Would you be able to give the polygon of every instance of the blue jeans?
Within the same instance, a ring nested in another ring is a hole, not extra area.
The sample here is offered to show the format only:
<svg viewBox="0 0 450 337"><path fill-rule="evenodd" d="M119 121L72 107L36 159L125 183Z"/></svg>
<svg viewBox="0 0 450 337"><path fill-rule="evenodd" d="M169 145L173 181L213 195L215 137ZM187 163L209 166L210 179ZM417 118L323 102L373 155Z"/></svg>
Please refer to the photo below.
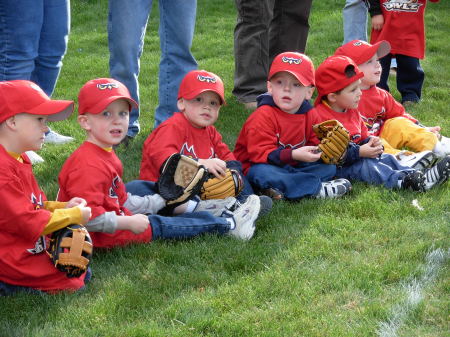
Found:
<svg viewBox="0 0 450 337"><path fill-rule="evenodd" d="M33 81L39 85L47 95L51 96L58 78L67 46L70 23L70 0L0 0L0 81L20 79Z"/></svg>
<svg viewBox="0 0 450 337"><path fill-rule="evenodd" d="M423 86L425 74L418 58L408 56L399 54L395 55L397 71L396 80L397 84L397 88L402 97L401 102L409 101L418 102L421 98L422 86ZM391 66L391 61L394 56L393 54L389 54L380 59L382 70L380 81L377 86L385 90L389 91L388 80Z"/></svg>
<svg viewBox="0 0 450 337"><path fill-rule="evenodd" d="M160 239L180 239L191 238L206 233L226 234L230 229L230 224L225 217L216 217L207 212L196 212L194 213L185 213L177 216L169 217L155 215L151 215L148 217L152 228L153 240ZM151 195L155 194L155 182L136 180L126 184L126 189L128 193L140 196Z"/></svg>
<svg viewBox="0 0 450 337"><path fill-rule="evenodd" d="M187 72L197 68L197 63L190 50L193 39L196 15L196 0L159 0L159 12L160 16L159 31L161 55L159 70L159 104L155 112L155 127L172 115L177 110L177 95L180 82ZM108 38L110 54L110 76L125 84L129 90L132 97L139 103L139 85L138 80L140 68L140 58L143 50L145 33L152 6L152 0L109 0L108 33ZM139 109L133 109L130 116L128 135L134 137L139 131Z"/></svg>
<svg viewBox="0 0 450 337"><path fill-rule="evenodd" d="M353 40L360 40L367 41L367 26L368 8L363 0L346 0L345 5L342 12L343 20L344 39L343 44L345 44Z"/></svg>
<svg viewBox="0 0 450 337"><path fill-rule="evenodd" d="M247 176L248 179L255 189L260 189L275 188L282 192L285 198L289 200L297 200L304 197L316 195L320 190L322 182L331 180L334 176L336 172L336 166L319 163L302 163L297 167L286 165L283 167L267 164L254 164L249 170Z"/></svg>
<svg viewBox="0 0 450 337"><path fill-rule="evenodd" d="M338 168L337 171L336 176L340 178L345 178L351 180L357 180L372 184L380 185L382 184L387 188L393 189L394 188L398 188L399 181L408 173L414 171L413 168L401 166L394 156L389 154L384 154L379 158L374 159L370 158L362 158L351 165Z"/></svg>

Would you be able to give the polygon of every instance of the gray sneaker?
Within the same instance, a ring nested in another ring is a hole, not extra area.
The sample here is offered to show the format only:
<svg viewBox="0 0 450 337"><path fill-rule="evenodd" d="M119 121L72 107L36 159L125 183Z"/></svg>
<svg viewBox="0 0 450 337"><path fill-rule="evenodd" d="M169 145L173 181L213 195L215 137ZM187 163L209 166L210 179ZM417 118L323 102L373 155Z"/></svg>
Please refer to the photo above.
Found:
<svg viewBox="0 0 450 337"><path fill-rule="evenodd" d="M208 212L217 217L220 217L224 211L231 210L236 203L236 198L232 197L229 197L225 199L219 199L201 200L198 204L194 211L195 212L205 211Z"/></svg>
<svg viewBox="0 0 450 337"><path fill-rule="evenodd" d="M346 179L341 178L325 182L323 182L319 191L317 195L315 195L316 198L321 199L336 198L341 197L350 191L352 187L351 182Z"/></svg>
<svg viewBox="0 0 450 337"><path fill-rule="evenodd" d="M435 186L442 184L449 178L450 172L450 156L447 156L431 168L426 170L424 173L425 177L425 190L428 190Z"/></svg>
<svg viewBox="0 0 450 337"><path fill-rule="evenodd" d="M244 240L249 240L253 237L255 230L255 221L257 218L261 207L260 202L260 198L255 195L251 195L247 198L246 202L241 205L232 213L235 224L235 228L229 231L228 234L237 238Z"/></svg>

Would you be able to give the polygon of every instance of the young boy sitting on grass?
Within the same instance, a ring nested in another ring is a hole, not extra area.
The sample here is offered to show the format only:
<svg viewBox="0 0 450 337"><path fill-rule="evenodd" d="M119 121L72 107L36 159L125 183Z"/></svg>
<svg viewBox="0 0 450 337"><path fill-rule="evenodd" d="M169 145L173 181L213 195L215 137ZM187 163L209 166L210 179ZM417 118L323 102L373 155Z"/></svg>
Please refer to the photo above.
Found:
<svg viewBox="0 0 450 337"><path fill-rule="evenodd" d="M407 167L401 166L394 156L389 154L383 154L383 147L379 138L370 135L358 110L358 105L362 94L360 89L361 81L364 75L350 58L343 56L330 56L318 68L316 72L316 84L318 91L314 110L316 121L320 122L333 119L340 121L349 132L351 141L348 146L344 164L337 169L336 175L342 178L358 180L373 184L382 184L388 188L394 188L411 189L417 191L425 191L446 181L450 172L450 157L445 158L432 167L423 172Z"/></svg>
<svg viewBox="0 0 450 337"><path fill-rule="evenodd" d="M376 86L380 79L382 69L378 60L390 52L390 44L386 41L380 41L373 45L359 40L354 40L340 47L335 51L335 55L343 55L351 58L364 74L361 83L362 96L359 102L358 109L369 131L369 135L379 136L384 147L384 152L395 155L402 165L422 169L432 166L438 157L443 158L450 154L450 139L440 135L440 126L426 127L420 124L417 119L405 112L405 108L387 91ZM409 150L419 153L402 150L406 147Z"/></svg>
<svg viewBox="0 0 450 337"><path fill-rule="evenodd" d="M232 213L225 210L220 218L206 212L186 212L176 217L164 217L155 214L166 205L166 201L153 191L153 184L142 181L132 181L126 187L122 180L123 167L120 159L116 156L112 147L120 142L126 136L129 120L129 113L132 107L136 107L137 103L131 98L127 88L121 83L111 78L101 78L89 81L81 88L78 98L79 106L78 122L87 134L86 141L67 159L59 175L59 200L69 200L74 195L80 194L92 209L92 216L86 227L90 232L95 247L109 248L135 242L149 242L156 239L170 239L189 238L208 232L231 235L246 240L252 238L255 228L255 222L260 208L259 199L255 196L249 199Z"/></svg>
<svg viewBox="0 0 450 337"><path fill-rule="evenodd" d="M320 161L321 154L317 152L318 148L312 142L314 135L312 129L311 111L313 107L309 102L314 91L314 67L312 62L306 55L294 52L286 52L278 55L273 62L270 69L267 83L268 93L257 97L258 108L252 113L243 126L236 143L234 153L237 159L242 162L244 171L253 187L261 193L269 195L276 199L297 200L304 197L329 198L339 197L347 193L352 186L347 179L331 180L336 174L336 165L327 165Z"/></svg>
<svg viewBox="0 0 450 337"><path fill-rule="evenodd" d="M2 201L0 214L0 295L8 295L20 291L33 292L37 291L54 292L64 290L74 291L82 288L90 277L90 271L78 277L69 278L66 273L59 271L53 264L46 251L47 242L45 236L71 224L86 224L92 212L83 199L76 197L71 198L64 202L47 201L45 194L40 188L33 174L31 163L25 152L40 150L44 142L45 134L48 130L47 121L58 121L67 118L73 111L73 101L52 100L34 83L26 80L0 81L0 160L2 171L0 175L0 197Z"/></svg>
<svg viewBox="0 0 450 337"><path fill-rule="evenodd" d="M173 116L164 122L150 134L144 144L140 173L140 179L152 181L156 181L160 174L160 167L174 152L191 157L207 168L208 172L219 178L223 176L227 168L233 169L242 172L241 164L223 141L221 135L214 126L219 116L220 107L225 103L223 82L216 74L203 70L193 70L184 77L179 88L177 105L179 109ZM244 185L243 191L236 197L242 202L254 192L242 173ZM266 213L272 208L272 202L270 198L260 197L262 213Z"/></svg>

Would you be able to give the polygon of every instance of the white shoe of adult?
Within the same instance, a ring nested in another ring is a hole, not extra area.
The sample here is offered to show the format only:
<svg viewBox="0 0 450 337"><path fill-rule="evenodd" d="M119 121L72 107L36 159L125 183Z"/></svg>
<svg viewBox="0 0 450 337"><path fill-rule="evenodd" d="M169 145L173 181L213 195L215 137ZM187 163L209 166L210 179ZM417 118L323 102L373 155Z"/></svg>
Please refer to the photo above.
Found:
<svg viewBox="0 0 450 337"><path fill-rule="evenodd" d="M228 234L237 238L244 240L249 240L253 237L255 230L255 222L258 216L260 209L260 198L256 195L250 195L247 199L245 203L241 204L235 211L231 213L234 219L235 227L228 232Z"/></svg>
<svg viewBox="0 0 450 337"><path fill-rule="evenodd" d="M26 154L30 160L32 164L36 164L41 163L45 161L42 157L35 152L33 151L25 151Z"/></svg>
<svg viewBox="0 0 450 337"><path fill-rule="evenodd" d="M49 130L51 131L47 134L46 134L44 142L46 143L53 144L63 144L68 143L74 140L74 138L69 136L65 136L58 133L52 130Z"/></svg>

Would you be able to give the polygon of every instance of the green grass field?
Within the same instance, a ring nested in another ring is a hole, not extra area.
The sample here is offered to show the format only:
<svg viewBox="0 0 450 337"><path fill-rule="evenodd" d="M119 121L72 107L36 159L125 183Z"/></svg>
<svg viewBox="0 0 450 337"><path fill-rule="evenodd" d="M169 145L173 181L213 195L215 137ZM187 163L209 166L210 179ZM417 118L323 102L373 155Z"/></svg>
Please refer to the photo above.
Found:
<svg viewBox="0 0 450 337"><path fill-rule="evenodd" d="M92 266L94 278L85 291L73 294L41 295L20 295L0 299L0 336L309 336L445 337L450 335L449 265L450 249L450 191L448 183L425 194L402 191L393 191L356 182L352 194L340 200L303 200L297 203L277 202L271 214L258 221L256 236L247 243L227 237L207 236L180 242L168 241L95 252ZM234 68L233 51L233 31L237 15L233 0L199 0L197 23L193 51L200 67L216 73L225 81L227 105L222 108L217 127L232 149L240 128L248 114L231 94ZM67 54L54 98L76 99L80 87L89 79L109 76L106 26L107 0L72 0L72 30ZM427 7L427 58L422 62L426 75L422 102L408 110L426 125L441 125L445 136L450 136L449 90L450 76L450 45L445 34L450 28L450 2L442 1ZM137 179L143 142L152 129L154 111L157 104L157 75L159 59L158 13L155 7L148 28L141 65L141 133L127 149L119 148L118 153L124 163L124 181ZM340 45L343 36L341 14L344 1L327 0L313 2L307 53L317 66ZM51 125L56 131L76 137L76 142L63 146L48 145L40 152L47 162L34 167L38 180L50 200L56 197L58 172L67 157L84 139L74 114L69 120ZM411 205L416 199L423 211Z"/></svg>

